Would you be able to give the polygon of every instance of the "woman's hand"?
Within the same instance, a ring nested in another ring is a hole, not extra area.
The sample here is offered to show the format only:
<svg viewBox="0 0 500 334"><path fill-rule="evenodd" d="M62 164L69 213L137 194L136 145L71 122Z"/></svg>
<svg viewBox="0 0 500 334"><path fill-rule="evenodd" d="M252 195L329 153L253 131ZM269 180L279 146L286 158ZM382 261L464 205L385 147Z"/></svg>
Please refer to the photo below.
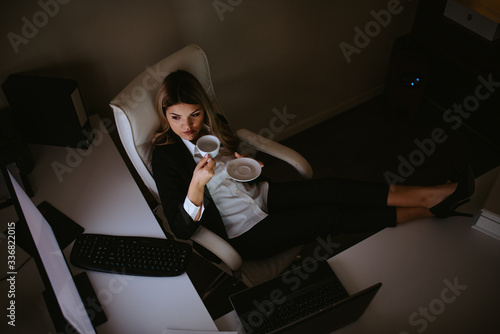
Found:
<svg viewBox="0 0 500 334"><path fill-rule="evenodd" d="M190 185L188 191L187 195L189 199L194 205L199 206L203 203L204 187L211 179L214 176L215 160L208 155L201 159L194 170Z"/></svg>
<svg viewBox="0 0 500 334"><path fill-rule="evenodd" d="M236 152L234 153L237 159L245 157L247 158L251 158L253 159L251 156L243 154L244 155L237 153L239 152ZM258 160L254 159L254 160L256 160L260 165L262 169L264 167L264 163Z"/></svg>
<svg viewBox="0 0 500 334"><path fill-rule="evenodd" d="M193 180L203 187L210 181L214 174L214 170L216 163L214 159L207 154L200 160L195 169L193 173Z"/></svg>

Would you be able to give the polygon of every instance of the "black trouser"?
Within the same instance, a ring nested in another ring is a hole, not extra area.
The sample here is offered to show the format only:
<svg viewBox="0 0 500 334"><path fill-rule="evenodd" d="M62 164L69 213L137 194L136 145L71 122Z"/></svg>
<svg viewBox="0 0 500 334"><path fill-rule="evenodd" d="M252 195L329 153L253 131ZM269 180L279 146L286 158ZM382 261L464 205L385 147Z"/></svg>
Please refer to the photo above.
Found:
<svg viewBox="0 0 500 334"><path fill-rule="evenodd" d="M244 259L258 259L265 258L290 248L313 241L320 237L324 238L343 233L354 233L375 232L387 227L396 225L396 208L387 206L388 184L333 178L317 179L283 183L271 183L268 195L268 216L247 232L229 241Z"/></svg>

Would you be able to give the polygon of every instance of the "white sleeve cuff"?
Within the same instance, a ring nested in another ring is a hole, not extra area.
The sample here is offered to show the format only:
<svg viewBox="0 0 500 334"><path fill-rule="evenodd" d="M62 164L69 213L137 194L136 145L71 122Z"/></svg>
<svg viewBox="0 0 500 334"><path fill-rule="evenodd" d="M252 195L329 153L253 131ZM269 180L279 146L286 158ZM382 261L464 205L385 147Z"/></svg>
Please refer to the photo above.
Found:
<svg viewBox="0 0 500 334"><path fill-rule="evenodd" d="M199 217L201 220L201 217L203 214L205 207L204 209L204 204L202 203L201 207L195 205L191 202L187 196L186 197L183 205L184 209L189 216L194 220L198 214L201 208L201 212Z"/></svg>

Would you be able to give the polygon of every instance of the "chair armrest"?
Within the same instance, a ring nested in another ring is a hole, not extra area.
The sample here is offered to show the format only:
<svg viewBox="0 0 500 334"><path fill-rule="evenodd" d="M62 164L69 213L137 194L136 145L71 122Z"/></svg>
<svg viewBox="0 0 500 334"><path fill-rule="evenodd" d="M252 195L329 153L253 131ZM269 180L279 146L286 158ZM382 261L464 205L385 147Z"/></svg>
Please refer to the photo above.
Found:
<svg viewBox="0 0 500 334"><path fill-rule="evenodd" d="M260 151L280 159L288 163L296 169L303 178L310 179L313 175L313 170L309 163L304 157L294 150L272 140L265 138L246 129L240 129L235 132L239 138L246 143Z"/></svg>
<svg viewBox="0 0 500 334"><path fill-rule="evenodd" d="M222 260L233 272L239 270L242 264L242 258L230 244L225 240L220 237L216 234L202 226L200 226L196 231L191 238L191 240L197 243L205 248L214 254Z"/></svg>

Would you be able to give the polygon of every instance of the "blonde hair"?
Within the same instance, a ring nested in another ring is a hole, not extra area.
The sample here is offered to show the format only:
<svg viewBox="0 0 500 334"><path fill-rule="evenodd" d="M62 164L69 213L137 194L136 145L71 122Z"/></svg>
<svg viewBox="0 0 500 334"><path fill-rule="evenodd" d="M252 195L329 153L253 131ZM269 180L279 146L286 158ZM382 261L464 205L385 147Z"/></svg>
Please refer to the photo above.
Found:
<svg viewBox="0 0 500 334"><path fill-rule="evenodd" d="M223 146L227 148L230 154L234 153L239 144L239 139L233 132L230 127L222 116L215 113L211 104L208 96L199 82L193 75L186 71L182 70L178 70L169 74L163 81L158 90L155 105L155 110L161 121L161 131L155 135L152 141L155 146L174 143L179 137L171 130L165 113L167 108L180 103L200 105L204 112L204 121L210 129L213 135L219 138Z"/></svg>

